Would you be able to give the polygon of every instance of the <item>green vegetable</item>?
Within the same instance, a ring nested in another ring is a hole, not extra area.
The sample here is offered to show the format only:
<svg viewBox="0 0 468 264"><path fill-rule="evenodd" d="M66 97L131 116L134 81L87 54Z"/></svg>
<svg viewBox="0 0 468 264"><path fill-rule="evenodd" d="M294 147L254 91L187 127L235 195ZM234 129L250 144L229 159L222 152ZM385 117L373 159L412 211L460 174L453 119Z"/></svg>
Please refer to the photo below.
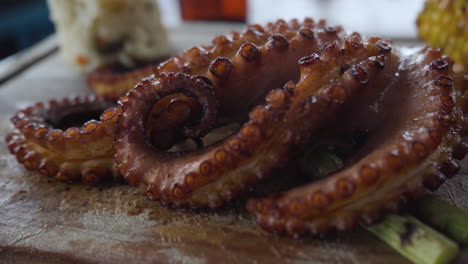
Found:
<svg viewBox="0 0 468 264"><path fill-rule="evenodd" d="M343 166L343 161L336 155L326 148L317 146L306 152L302 163L302 167L303 173L312 177L315 179L319 179L324 177L342 168Z"/></svg>
<svg viewBox="0 0 468 264"><path fill-rule="evenodd" d="M371 232L408 259L417 264L440 264L449 263L457 256L459 249L458 245L448 238L411 216L402 216L391 214L385 217L381 223L370 226L361 225L366 229ZM458 241L465 243L468 238L468 220L467 213L434 198L429 197L423 199L416 204L417 209L415 211L418 216L446 232L452 237ZM320 179L342 168L343 162L339 155L339 151L345 148L337 148L333 146L316 146L311 146L305 154L302 161L302 172L315 179Z"/></svg>
<svg viewBox="0 0 468 264"><path fill-rule="evenodd" d="M468 245L468 213L454 206L431 195L428 195L415 202L410 211L415 214L418 218L434 227L438 229L456 241L464 245Z"/></svg>
<svg viewBox="0 0 468 264"><path fill-rule="evenodd" d="M404 256L413 262L419 264L439 264L450 263L457 255L459 251L458 245L448 238L411 216L401 216L392 214L386 216L381 223L375 225L367 226L363 225L363 227L371 232L387 244Z"/></svg>

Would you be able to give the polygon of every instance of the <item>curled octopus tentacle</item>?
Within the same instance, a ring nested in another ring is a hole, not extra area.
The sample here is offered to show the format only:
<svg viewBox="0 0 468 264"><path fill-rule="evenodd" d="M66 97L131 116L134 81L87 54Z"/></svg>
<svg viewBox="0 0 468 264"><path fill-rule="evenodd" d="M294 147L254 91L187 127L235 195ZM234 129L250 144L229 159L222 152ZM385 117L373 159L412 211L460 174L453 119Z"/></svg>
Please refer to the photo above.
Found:
<svg viewBox="0 0 468 264"><path fill-rule="evenodd" d="M116 102L120 96L124 95L129 90L133 88L140 80L157 72L157 66L163 61L168 59L166 56L150 62L138 63L133 67L129 67L116 63L106 64L98 67L91 72L86 76L86 80L89 86L93 89L94 93L102 97L111 102Z"/></svg>
<svg viewBox="0 0 468 264"><path fill-rule="evenodd" d="M114 153L112 149L113 133L119 110L101 98L95 97L76 97L74 98L66 98L60 101L52 100L46 104L40 103L17 112L11 119L15 128L7 135L6 139L10 152L16 156L17 160L29 169L38 171L42 174L50 177L55 176L60 180L66 182L74 182L80 180L87 183L97 183L113 177L113 157Z"/></svg>
<svg viewBox="0 0 468 264"><path fill-rule="evenodd" d="M391 71L391 79L387 83L380 82L370 86L357 98L350 100L347 107L337 116L335 122L330 122L321 129L331 133L335 131L368 131L367 141L344 168L320 180L304 185L274 196L249 200L248 209L256 218L257 223L269 231L298 236L307 233L323 233L332 228L343 230L351 229L359 221L369 224L376 222L384 211L395 211L408 199L418 197L425 193L425 189L434 190L449 177L455 174L460 167L458 161L464 157L468 150L468 145L461 139L467 134L465 116L468 109L462 107L466 99L462 97L463 89L454 86L458 77L451 70L452 63L437 50L426 48L410 56L403 57L397 71Z"/></svg>
<svg viewBox="0 0 468 264"><path fill-rule="evenodd" d="M116 121L120 111L115 105L100 97L84 97L66 98L60 101L52 100L46 104L40 103L17 112L11 120L15 128L7 134L6 139L10 152L15 155L16 159L28 169L35 170L46 176L53 177L68 183L80 181L92 184L114 179L120 181L120 176L115 168L113 142ZM151 112L152 116L150 124L147 131L149 135L157 133L159 137L150 143L162 149L169 149L181 139L187 136L196 136L201 131L190 131L191 133L182 134L178 133L182 124L198 113L200 107L199 103L184 95L177 95L166 98L154 106Z"/></svg>
<svg viewBox="0 0 468 264"><path fill-rule="evenodd" d="M249 112L247 119L235 134L208 147L190 152L167 152L148 144L148 139L145 135L145 123L153 104L162 98L162 92L168 83L187 82L190 77L181 73L175 74L162 74L158 77L143 81L120 102L122 113L118 121L114 146L116 153L115 158L120 172L131 185L141 184L146 186L147 195L151 198L175 206L194 208L207 207L215 208L232 199L269 175L272 169L279 166L287 161L288 154L293 148L306 142L325 119L340 109L349 96L353 96L366 86L374 82L379 83L392 79L391 71L395 72L398 59L388 48L389 43L377 38L372 38L363 43L359 34L353 34L338 41L327 42L319 48L315 47L320 54L314 53L299 60L299 66L275 64L265 64L276 69L276 75L290 77L282 71L289 72L292 67L298 69L299 81L295 84L289 81L281 89L275 89L279 84L270 84L270 91L260 83L247 81L257 75L250 73L243 82L235 84L251 94L267 94L259 105ZM261 49L262 60L271 62L281 58L275 52ZM232 64L232 72L244 73L245 65ZM219 114L229 116L223 109L223 96L220 100ZM188 89L196 90L197 84L193 82L184 86ZM226 88L218 83L215 87L216 94ZM232 75L233 79L241 80L240 76ZM244 103L234 98L229 98L234 102ZM191 95L199 101L204 98ZM262 91L251 91L257 89L262 86ZM232 120L237 120L236 116L232 114ZM206 110L202 115L207 116ZM381 64L388 64L385 68Z"/></svg>
<svg viewBox="0 0 468 264"><path fill-rule="evenodd" d="M141 71L137 71L127 75L115 76L112 86L105 86L109 89L93 89L100 95L110 94L114 96L133 88L141 76L158 75L164 72L179 72L194 75L202 75L211 80L220 100L221 113L229 118L245 119L249 109L263 99L266 92L275 84L277 89L285 82L290 80L297 81L299 77L298 67L292 67L302 57L319 51L324 44L331 41L343 41L345 34L341 27L329 27L324 20L316 22L311 19L306 19L301 23L294 19L288 22L280 19L274 23L270 23L264 27L257 25L249 25L244 33L233 32L225 36L219 36L214 39L211 45L195 47L184 52L182 56L176 56L160 64L155 71L150 73L151 69ZM254 89L246 89L245 82L255 82L258 86ZM282 67L281 71L274 75L270 73L275 71L275 67ZM91 86L96 86L100 82L94 82Z"/></svg>
<svg viewBox="0 0 468 264"><path fill-rule="evenodd" d="M150 115L146 123L146 134L153 146L163 149L171 149L175 145L182 142L188 137L197 143L204 134L212 128L212 124L215 123L216 117L214 114L208 125L196 131L188 131L184 128L187 123L194 123L200 119L203 108L198 101L183 94L173 94L164 97L156 104L152 107ZM124 96L121 100L122 101L126 100ZM217 107L217 105L213 103L213 107Z"/></svg>

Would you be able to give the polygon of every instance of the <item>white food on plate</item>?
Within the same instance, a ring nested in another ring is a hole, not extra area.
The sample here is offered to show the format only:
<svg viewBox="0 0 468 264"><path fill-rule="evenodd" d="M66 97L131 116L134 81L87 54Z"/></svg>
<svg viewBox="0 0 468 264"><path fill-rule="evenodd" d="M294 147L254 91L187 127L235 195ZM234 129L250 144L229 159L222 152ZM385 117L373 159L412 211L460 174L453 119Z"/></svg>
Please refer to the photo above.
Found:
<svg viewBox="0 0 468 264"><path fill-rule="evenodd" d="M89 72L98 66L108 62L119 62L130 67L136 61L146 61L155 59L168 53L169 45L166 31L161 23L160 14L156 0L48 0L48 4L51 11L51 17L55 24L59 39L61 53L67 61L83 72Z"/></svg>

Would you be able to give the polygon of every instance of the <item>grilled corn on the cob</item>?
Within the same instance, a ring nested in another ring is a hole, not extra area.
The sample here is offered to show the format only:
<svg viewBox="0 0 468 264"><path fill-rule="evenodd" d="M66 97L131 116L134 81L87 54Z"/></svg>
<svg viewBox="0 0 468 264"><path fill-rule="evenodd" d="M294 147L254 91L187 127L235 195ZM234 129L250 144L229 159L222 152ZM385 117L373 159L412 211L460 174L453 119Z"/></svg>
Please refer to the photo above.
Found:
<svg viewBox="0 0 468 264"><path fill-rule="evenodd" d="M424 40L430 45L434 47L442 48L444 53L448 55L458 64L457 66L468 70L468 0L427 0L423 10L418 17L417 22L419 37Z"/></svg>

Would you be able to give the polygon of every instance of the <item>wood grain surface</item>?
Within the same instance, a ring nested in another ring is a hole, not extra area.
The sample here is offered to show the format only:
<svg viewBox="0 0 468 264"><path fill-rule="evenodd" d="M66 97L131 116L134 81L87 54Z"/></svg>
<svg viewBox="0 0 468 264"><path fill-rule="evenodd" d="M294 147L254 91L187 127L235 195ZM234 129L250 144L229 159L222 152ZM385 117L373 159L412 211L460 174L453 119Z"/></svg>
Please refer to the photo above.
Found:
<svg viewBox="0 0 468 264"><path fill-rule="evenodd" d="M8 119L16 109L34 102L71 95L90 93L82 77L67 67L58 55L54 54L28 70L14 80L0 87L0 263L233 263L299 263L364 264L379 263L398 264L410 263L362 229L325 238L308 238L297 240L269 234L258 228L249 214L245 211L243 202L238 202L218 211L188 212L168 209L146 199L137 189L124 185L87 186L79 184L68 185L26 170L9 154L3 139L10 125ZM439 190L438 194L460 207L468 210L468 179L464 172L468 170L468 166L464 166L462 172L452 179ZM455 263L468 263L468 250L464 248Z"/></svg>

